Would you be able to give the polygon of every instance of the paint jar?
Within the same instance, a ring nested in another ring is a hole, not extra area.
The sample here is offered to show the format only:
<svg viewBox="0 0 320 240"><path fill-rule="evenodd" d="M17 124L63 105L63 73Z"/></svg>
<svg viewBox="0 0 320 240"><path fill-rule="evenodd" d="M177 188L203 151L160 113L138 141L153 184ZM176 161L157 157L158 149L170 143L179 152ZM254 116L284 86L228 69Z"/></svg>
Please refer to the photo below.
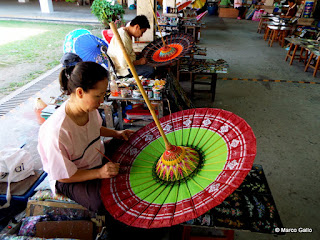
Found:
<svg viewBox="0 0 320 240"><path fill-rule="evenodd" d="M149 99L153 98L153 92L150 88L149 90L148 88L147 93Z"/></svg>
<svg viewBox="0 0 320 240"><path fill-rule="evenodd" d="M132 97L135 98L141 98L142 96L141 92L139 91L141 90L133 90L132 93Z"/></svg>
<svg viewBox="0 0 320 240"><path fill-rule="evenodd" d="M115 78L112 74L111 77L110 88L111 96L116 96L114 97L118 96L118 90L119 92L118 86L115 80Z"/></svg>
<svg viewBox="0 0 320 240"><path fill-rule="evenodd" d="M159 88L155 87L153 87L153 98L156 100L161 100L161 90Z"/></svg>
<svg viewBox="0 0 320 240"><path fill-rule="evenodd" d="M130 90L125 88L124 88L120 90L121 96L123 98L127 98L129 96L130 92Z"/></svg>

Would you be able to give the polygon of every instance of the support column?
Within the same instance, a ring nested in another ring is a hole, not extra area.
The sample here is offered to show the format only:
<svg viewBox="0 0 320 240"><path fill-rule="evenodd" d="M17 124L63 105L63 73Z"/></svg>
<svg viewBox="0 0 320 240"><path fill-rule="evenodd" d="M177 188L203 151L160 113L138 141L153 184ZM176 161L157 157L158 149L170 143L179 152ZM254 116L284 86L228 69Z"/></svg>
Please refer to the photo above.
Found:
<svg viewBox="0 0 320 240"><path fill-rule="evenodd" d="M41 12L44 13L52 13L54 11L53 8L52 0L39 0L40 4Z"/></svg>
<svg viewBox="0 0 320 240"><path fill-rule="evenodd" d="M154 40L155 30L155 19L154 21L153 10L156 14L155 5L156 5L155 2L157 0L137 0L137 15L144 15L147 17L150 24L150 29L147 30L139 40L139 41L143 41L150 42Z"/></svg>
<svg viewBox="0 0 320 240"><path fill-rule="evenodd" d="M167 14L167 7L174 8L176 8L176 0L163 0L163 14Z"/></svg>

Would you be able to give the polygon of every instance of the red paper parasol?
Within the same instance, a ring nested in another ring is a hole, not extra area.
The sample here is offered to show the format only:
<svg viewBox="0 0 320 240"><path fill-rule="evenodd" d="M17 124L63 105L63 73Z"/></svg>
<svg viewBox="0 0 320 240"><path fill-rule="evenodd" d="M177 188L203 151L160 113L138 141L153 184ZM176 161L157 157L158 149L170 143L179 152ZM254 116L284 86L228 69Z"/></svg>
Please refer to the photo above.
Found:
<svg viewBox="0 0 320 240"><path fill-rule="evenodd" d="M138 131L126 142L119 148L113 157L115 161L120 163L120 173L116 178L102 180L101 196L106 208L115 218L124 223L135 227L148 228L168 227L190 220L199 216L218 205L238 187L251 169L256 153L256 140L251 128L243 119L232 113L224 110L200 108L182 111L159 119L162 128L169 141L177 148L185 146L177 151L187 151L184 158L179 157L166 159L166 149L165 142L159 132L155 122L151 123Z"/></svg>
<svg viewBox="0 0 320 240"><path fill-rule="evenodd" d="M141 56L147 58L150 65L155 66L161 66L166 65L172 62L177 60L187 54L191 49L193 45L194 41L192 36L188 34L172 34L166 36L162 39L158 39L148 44L141 52ZM166 44L164 47L163 40Z"/></svg>
<svg viewBox="0 0 320 240"><path fill-rule="evenodd" d="M188 1L184 3L177 4L177 8L178 12L182 10L188 6L188 5L192 3L192 1Z"/></svg>

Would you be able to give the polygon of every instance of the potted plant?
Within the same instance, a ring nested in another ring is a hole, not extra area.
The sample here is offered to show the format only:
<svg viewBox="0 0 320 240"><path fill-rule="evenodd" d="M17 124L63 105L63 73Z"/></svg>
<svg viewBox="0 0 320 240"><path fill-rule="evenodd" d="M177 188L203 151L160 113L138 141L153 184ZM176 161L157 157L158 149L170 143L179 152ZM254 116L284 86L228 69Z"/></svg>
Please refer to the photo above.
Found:
<svg viewBox="0 0 320 240"><path fill-rule="evenodd" d="M94 0L94 1L91 6L92 12L98 19L100 21L108 28L109 28L109 23L112 21L122 21L123 19L123 15L125 12L122 6L115 1L117 0Z"/></svg>

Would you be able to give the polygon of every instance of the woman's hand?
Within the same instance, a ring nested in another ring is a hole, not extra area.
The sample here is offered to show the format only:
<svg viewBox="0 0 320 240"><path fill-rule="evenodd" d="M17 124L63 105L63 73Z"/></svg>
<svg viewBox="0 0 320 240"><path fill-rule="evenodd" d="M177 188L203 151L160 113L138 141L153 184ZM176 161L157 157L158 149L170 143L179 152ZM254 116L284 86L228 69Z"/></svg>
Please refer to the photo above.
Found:
<svg viewBox="0 0 320 240"><path fill-rule="evenodd" d="M126 142L129 138L134 132L133 130L125 129L127 130L117 131L116 130L116 135L113 137L115 138L123 140L126 140Z"/></svg>
<svg viewBox="0 0 320 240"><path fill-rule="evenodd" d="M115 163L109 162L107 163L99 169L99 177L100 179L107 178L111 178L117 176L119 172L120 163Z"/></svg>

